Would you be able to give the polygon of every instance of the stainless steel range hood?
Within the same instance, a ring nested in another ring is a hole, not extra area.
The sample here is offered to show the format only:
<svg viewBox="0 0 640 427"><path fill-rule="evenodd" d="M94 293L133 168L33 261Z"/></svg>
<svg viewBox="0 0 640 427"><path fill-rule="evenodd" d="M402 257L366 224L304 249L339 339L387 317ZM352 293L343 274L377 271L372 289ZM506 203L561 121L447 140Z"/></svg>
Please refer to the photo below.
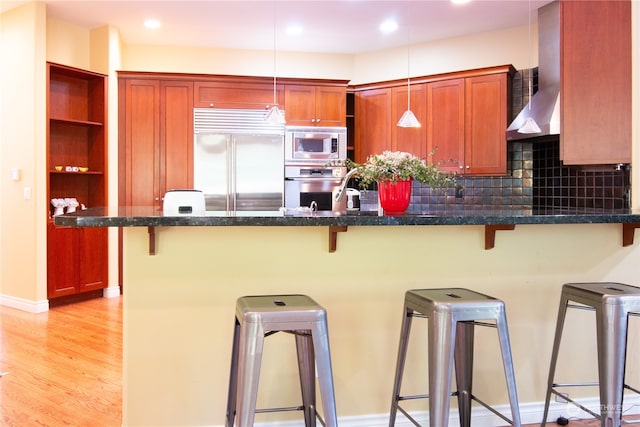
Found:
<svg viewBox="0 0 640 427"><path fill-rule="evenodd" d="M549 135L559 135L560 130L560 17L559 2L555 1L538 9L538 82L539 90L534 94L529 103L518 115L507 129L506 135L508 141L518 140ZM542 132L536 133L522 133L518 131L528 118L532 118L538 125Z"/></svg>

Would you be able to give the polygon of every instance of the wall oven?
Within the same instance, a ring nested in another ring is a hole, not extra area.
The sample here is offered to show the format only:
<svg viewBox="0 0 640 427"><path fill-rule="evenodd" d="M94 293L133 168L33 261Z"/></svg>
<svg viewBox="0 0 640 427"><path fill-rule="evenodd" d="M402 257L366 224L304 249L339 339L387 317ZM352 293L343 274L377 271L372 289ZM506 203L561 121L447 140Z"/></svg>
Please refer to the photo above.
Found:
<svg viewBox="0 0 640 427"><path fill-rule="evenodd" d="M346 127L295 127L291 126L285 128L285 162L294 163L303 163L324 164L334 161L341 161L346 159L347 143L347 132Z"/></svg>
<svg viewBox="0 0 640 427"><path fill-rule="evenodd" d="M328 211L341 212L346 211L346 197L343 197L338 203L336 200L336 194L347 172L346 167L339 166L285 165L285 207L290 208L309 207L314 206L317 211Z"/></svg>

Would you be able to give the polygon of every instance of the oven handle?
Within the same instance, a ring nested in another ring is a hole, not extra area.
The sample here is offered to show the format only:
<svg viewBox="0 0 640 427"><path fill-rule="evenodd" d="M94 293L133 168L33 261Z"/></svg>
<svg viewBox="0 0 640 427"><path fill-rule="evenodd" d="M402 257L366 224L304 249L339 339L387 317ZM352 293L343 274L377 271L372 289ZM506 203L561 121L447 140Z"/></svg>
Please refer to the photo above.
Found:
<svg viewBox="0 0 640 427"><path fill-rule="evenodd" d="M285 177L285 181L311 182L328 181L330 182L341 183L343 179L341 178L337 178L315 177Z"/></svg>

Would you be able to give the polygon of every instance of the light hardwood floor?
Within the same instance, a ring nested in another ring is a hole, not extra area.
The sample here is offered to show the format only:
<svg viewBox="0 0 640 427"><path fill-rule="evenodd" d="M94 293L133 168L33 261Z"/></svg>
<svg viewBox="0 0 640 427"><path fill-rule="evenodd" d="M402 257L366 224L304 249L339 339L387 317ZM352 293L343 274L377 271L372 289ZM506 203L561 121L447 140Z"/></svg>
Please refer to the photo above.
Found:
<svg viewBox="0 0 640 427"><path fill-rule="evenodd" d="M100 298L71 305L52 308L46 313L34 314L0 306L0 329L1 335L0 372L4 374L0 379L0 409L2 426L105 426L122 426L122 297L108 299Z"/></svg>
<svg viewBox="0 0 640 427"><path fill-rule="evenodd" d="M122 426L122 297L108 299L100 298L76 304L52 308L48 313L34 314L0 306L0 373L4 374L0 379L0 425L20 427L41 426L92 426L108 427ZM576 421L571 420L569 427L597 427L601 424L595 420ZM556 423L546 423L550 427L555 427Z"/></svg>

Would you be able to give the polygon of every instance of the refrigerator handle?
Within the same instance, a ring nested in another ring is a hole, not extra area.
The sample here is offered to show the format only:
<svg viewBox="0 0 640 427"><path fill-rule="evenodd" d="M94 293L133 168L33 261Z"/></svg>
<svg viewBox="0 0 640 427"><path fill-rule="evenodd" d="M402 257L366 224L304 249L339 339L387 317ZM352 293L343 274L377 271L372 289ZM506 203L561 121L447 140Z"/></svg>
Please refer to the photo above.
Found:
<svg viewBox="0 0 640 427"><path fill-rule="evenodd" d="M225 182L226 194L225 198L226 210L228 212L230 211L231 193L230 194L231 189L231 185L232 155L231 151L232 147L232 141L230 135L226 141L226 151L225 149L226 157L226 165Z"/></svg>
<svg viewBox="0 0 640 427"><path fill-rule="evenodd" d="M231 161L230 166L231 170L230 177L231 182L230 195L230 199L232 206L232 211L236 213L237 203L237 196L236 192L237 182L237 175L236 171L237 167L236 165L237 151L237 143L236 139L232 135L231 140Z"/></svg>

